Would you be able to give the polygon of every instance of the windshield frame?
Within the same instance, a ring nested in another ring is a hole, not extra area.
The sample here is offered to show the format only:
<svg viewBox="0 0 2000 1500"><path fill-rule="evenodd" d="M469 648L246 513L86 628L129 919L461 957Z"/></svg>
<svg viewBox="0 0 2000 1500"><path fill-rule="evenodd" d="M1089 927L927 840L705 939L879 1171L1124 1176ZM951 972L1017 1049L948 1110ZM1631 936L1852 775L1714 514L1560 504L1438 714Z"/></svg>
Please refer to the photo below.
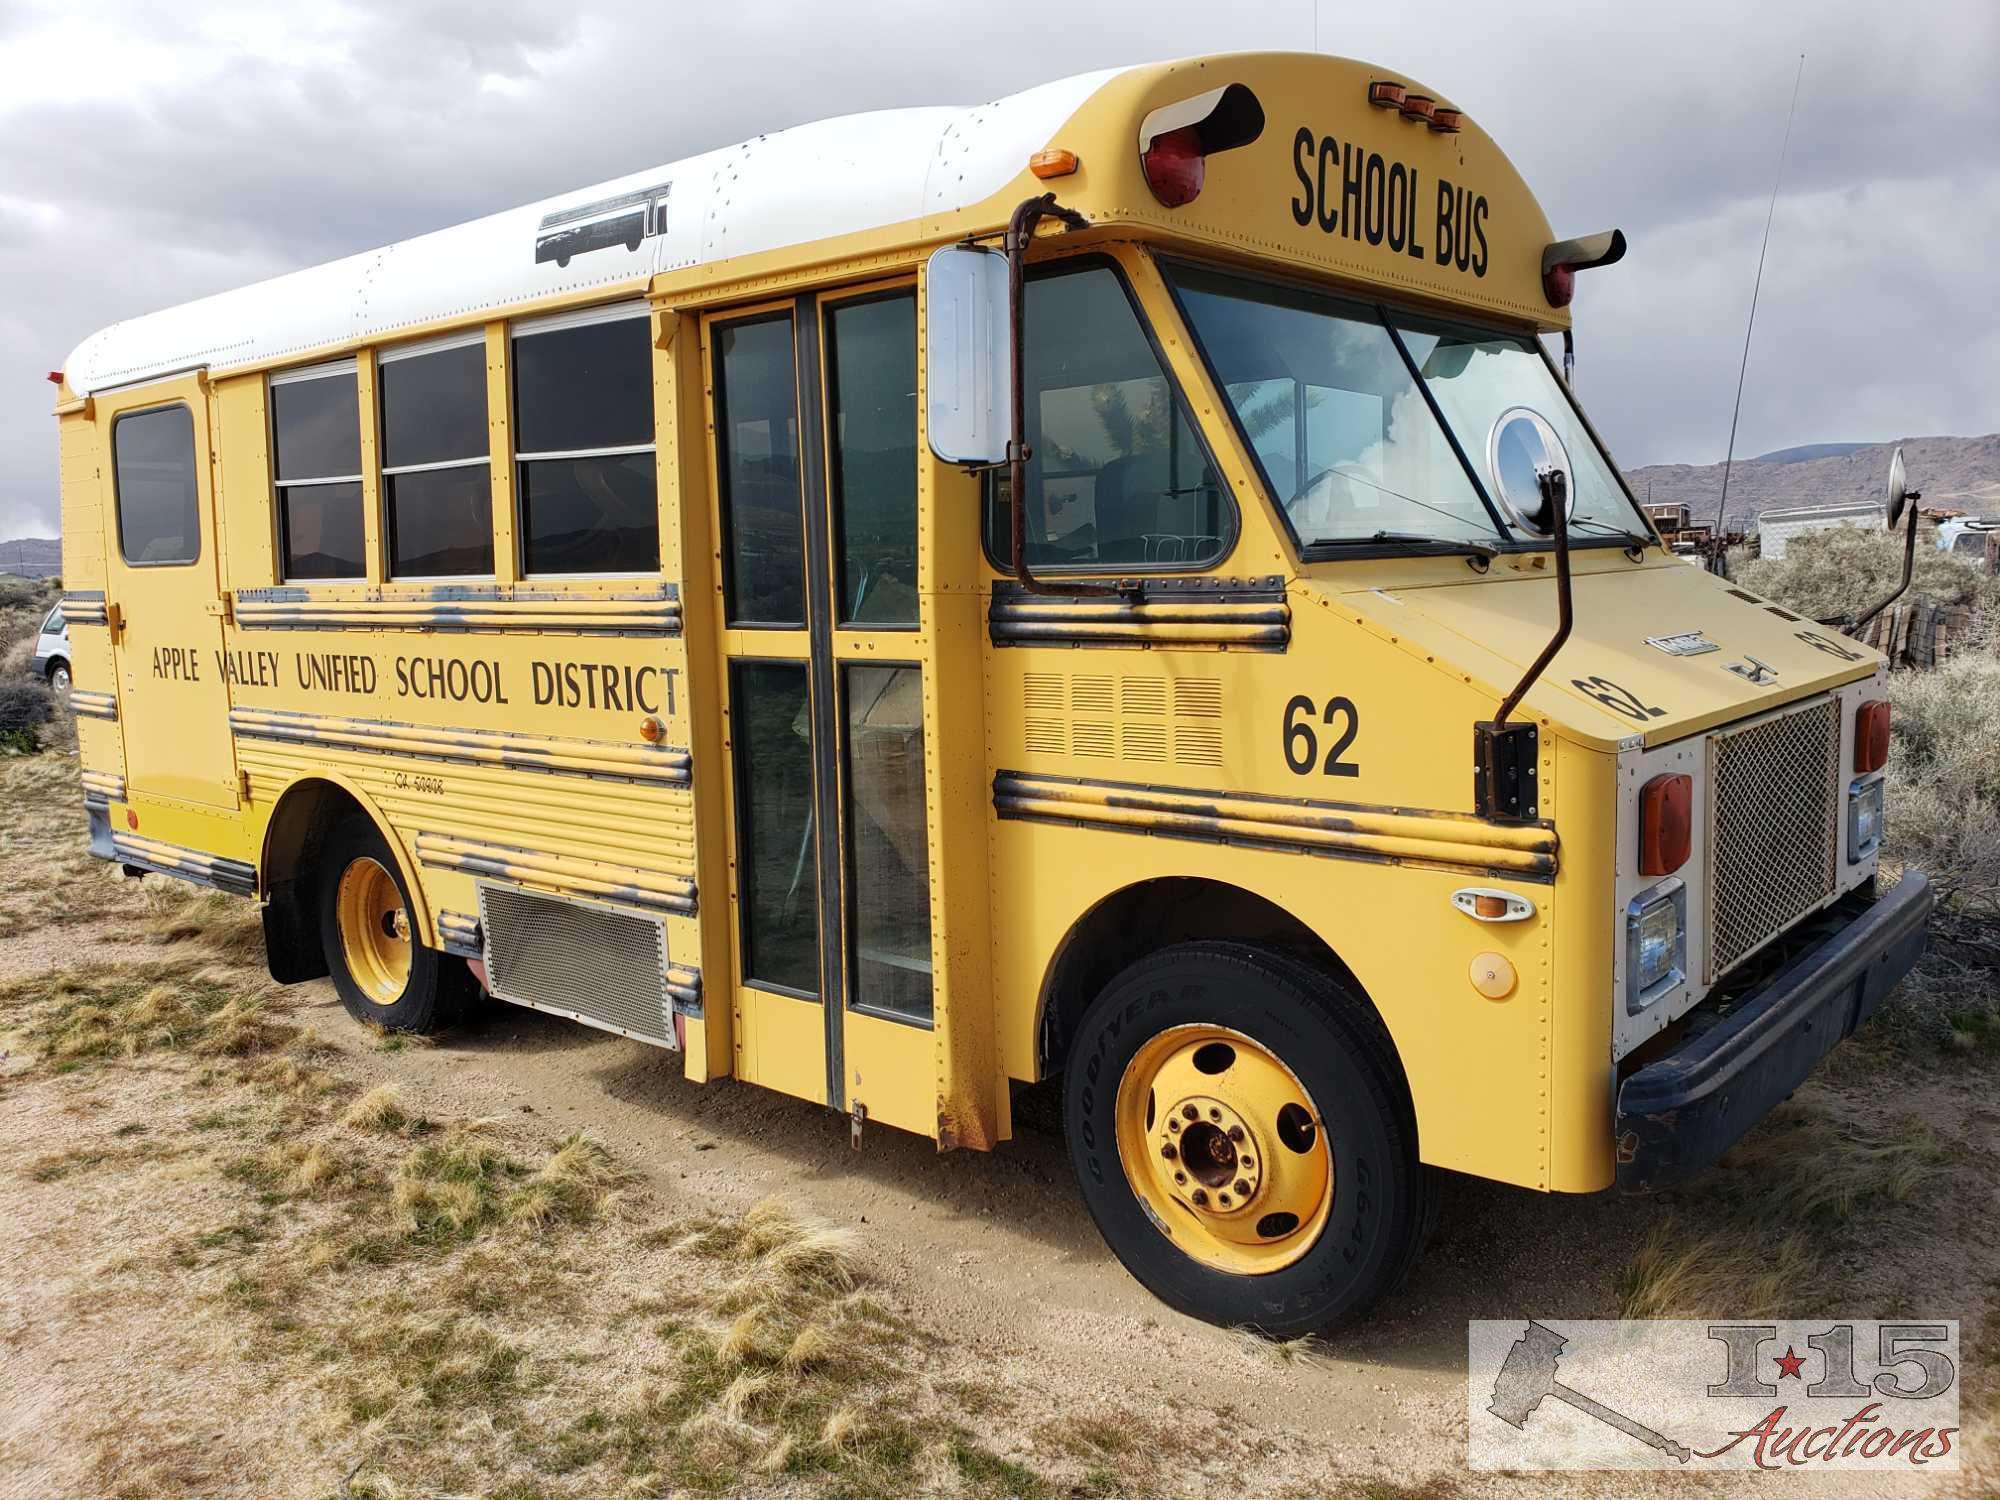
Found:
<svg viewBox="0 0 2000 1500"><path fill-rule="evenodd" d="M1472 460L1409 351L1396 320L1401 316L1472 338L1525 341L1538 356L1623 497L1633 522L1630 535L1568 535L1570 550L1664 546L1599 435L1535 332L1499 324L1482 324L1452 312L1387 300L1368 292L1290 274L1184 254L1150 250L1188 340L1250 465L1269 507L1305 563L1421 555L1424 544L1408 541L1374 541L1363 538L1311 540L1301 537L1276 492L1260 456L1187 309L1174 269L1179 266L1310 294L1331 304L1332 314L1370 314L1388 334L1412 380L1495 528L1489 544L1501 555L1552 551L1554 539L1523 536L1506 523L1492 496L1486 476Z"/></svg>

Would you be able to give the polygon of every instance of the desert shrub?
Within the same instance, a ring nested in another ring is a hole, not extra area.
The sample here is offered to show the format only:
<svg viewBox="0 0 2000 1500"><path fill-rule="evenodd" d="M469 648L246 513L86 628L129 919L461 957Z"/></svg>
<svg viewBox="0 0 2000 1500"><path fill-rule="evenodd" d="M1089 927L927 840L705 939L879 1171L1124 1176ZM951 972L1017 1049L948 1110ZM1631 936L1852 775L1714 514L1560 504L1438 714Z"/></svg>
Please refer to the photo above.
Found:
<svg viewBox="0 0 2000 1500"><path fill-rule="evenodd" d="M17 681L0 683L0 751L18 754L35 754L41 749L41 729L54 717L55 707L52 694L42 683Z"/></svg>
<svg viewBox="0 0 2000 1500"><path fill-rule="evenodd" d="M1791 538L1782 559L1757 559L1736 564L1735 575L1744 587L1816 620L1863 609L1888 594L1901 580L1903 549L1902 536L1856 527L1841 527ZM1911 596L1922 595L1937 603L1989 610L2000 606L2000 581L1952 554L1937 551L1931 536L1919 533Z"/></svg>
<svg viewBox="0 0 2000 1500"><path fill-rule="evenodd" d="M1889 851L1896 859L1925 867L1945 892L1979 908L2000 908L2000 661L1983 648L1962 650L1937 669L1892 673L1893 729L1887 828Z"/></svg>

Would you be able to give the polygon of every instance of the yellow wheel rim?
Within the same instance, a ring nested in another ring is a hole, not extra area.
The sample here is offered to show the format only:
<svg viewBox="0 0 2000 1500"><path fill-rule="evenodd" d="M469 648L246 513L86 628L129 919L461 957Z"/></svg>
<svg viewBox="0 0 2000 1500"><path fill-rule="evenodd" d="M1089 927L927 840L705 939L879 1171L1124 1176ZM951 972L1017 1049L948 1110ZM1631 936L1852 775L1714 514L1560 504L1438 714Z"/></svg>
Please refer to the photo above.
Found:
<svg viewBox="0 0 2000 1500"><path fill-rule="evenodd" d="M1244 1275L1271 1273L1293 1263L1317 1241L1329 1215L1334 1187L1331 1152L1319 1111L1298 1079L1273 1053L1243 1033L1222 1026L1174 1027L1150 1039L1128 1065L1119 1083L1114 1124L1120 1159L1127 1180L1154 1224L1184 1252L1208 1268Z"/></svg>
<svg viewBox="0 0 2000 1500"><path fill-rule="evenodd" d="M352 861L341 874L336 898L336 919L348 973L365 996L374 1004L391 1005L402 997L410 973L412 954L409 916L393 876L379 861L365 857Z"/></svg>

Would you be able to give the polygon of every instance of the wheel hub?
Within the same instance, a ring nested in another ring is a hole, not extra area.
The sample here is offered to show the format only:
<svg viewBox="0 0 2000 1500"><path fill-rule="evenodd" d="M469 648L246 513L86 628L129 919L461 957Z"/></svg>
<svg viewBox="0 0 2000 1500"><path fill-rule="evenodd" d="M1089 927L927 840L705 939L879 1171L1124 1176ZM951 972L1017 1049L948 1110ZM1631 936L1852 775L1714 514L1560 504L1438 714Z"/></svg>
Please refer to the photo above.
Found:
<svg viewBox="0 0 2000 1500"><path fill-rule="evenodd" d="M1326 1223L1334 1193L1332 1154L1321 1116L1298 1078L1276 1055L1245 1033L1217 1025L1172 1027L1143 1043L1120 1079L1115 1108L1119 1157L1128 1183L1151 1221L1184 1252L1207 1267L1239 1274L1263 1274L1293 1263L1317 1240Z"/></svg>
<svg viewBox="0 0 2000 1500"><path fill-rule="evenodd" d="M375 859L363 857L351 861L341 872L336 891L335 913L343 956L349 976L367 999L378 1005L391 1005L401 998L408 981L412 959L411 925L401 892L389 871Z"/></svg>
<svg viewBox="0 0 2000 1500"><path fill-rule="evenodd" d="M1250 1206L1260 1188L1265 1151L1246 1119L1227 1104L1213 1097L1200 1096L1175 1102L1158 1131L1162 1160L1176 1164L1172 1174L1176 1195L1202 1213L1241 1213Z"/></svg>

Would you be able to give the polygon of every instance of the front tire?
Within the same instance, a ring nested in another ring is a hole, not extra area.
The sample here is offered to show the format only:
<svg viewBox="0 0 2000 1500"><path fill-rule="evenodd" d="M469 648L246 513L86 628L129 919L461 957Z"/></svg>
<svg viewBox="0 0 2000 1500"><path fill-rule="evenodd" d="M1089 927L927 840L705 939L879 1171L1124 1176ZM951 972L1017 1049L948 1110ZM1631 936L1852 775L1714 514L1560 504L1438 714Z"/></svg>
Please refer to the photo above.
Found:
<svg viewBox="0 0 2000 1500"><path fill-rule="evenodd" d="M1436 1176L1418 1160L1413 1110L1386 1036L1367 1005L1333 977L1285 953L1238 943L1178 944L1131 966L1111 983L1082 1019L1066 1071L1065 1122L1071 1158L1086 1204L1110 1248L1137 1279L1164 1302L1193 1317L1285 1338L1324 1331L1357 1318L1408 1275L1436 1218Z"/></svg>
<svg viewBox="0 0 2000 1500"><path fill-rule="evenodd" d="M59 661L52 665L48 673L48 684L53 692L59 697L67 696L71 690L72 682L71 670L67 662Z"/></svg>
<svg viewBox="0 0 2000 1500"><path fill-rule="evenodd" d="M429 1033L452 1023L469 999L472 978L462 963L423 945L414 932L409 897L397 860L372 822L357 817L340 824L327 838L317 896L319 922L328 972L347 1012L358 1020L396 1031Z"/></svg>

